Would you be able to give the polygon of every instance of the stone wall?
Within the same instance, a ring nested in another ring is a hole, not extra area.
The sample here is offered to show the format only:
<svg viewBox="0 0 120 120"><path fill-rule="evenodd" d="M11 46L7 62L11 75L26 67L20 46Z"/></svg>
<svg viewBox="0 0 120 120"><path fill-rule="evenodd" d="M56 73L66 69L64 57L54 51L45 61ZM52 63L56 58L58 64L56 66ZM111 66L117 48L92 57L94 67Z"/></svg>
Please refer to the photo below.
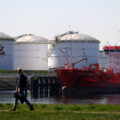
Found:
<svg viewBox="0 0 120 120"><path fill-rule="evenodd" d="M0 75L0 90L15 90L16 84L16 75ZM30 86L31 77L28 76L28 82Z"/></svg>

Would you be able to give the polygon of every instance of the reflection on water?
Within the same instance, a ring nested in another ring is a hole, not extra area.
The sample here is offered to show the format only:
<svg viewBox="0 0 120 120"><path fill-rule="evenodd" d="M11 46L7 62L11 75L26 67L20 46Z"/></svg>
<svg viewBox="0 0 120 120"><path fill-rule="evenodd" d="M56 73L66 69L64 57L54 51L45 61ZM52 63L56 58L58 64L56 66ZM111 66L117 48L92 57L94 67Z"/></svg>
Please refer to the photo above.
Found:
<svg viewBox="0 0 120 120"><path fill-rule="evenodd" d="M54 98L56 97L50 98L43 98L35 99L31 99L30 94L30 92L28 92L28 99L33 103L49 104L94 104L92 103L97 104L120 104L120 96L118 93L117 95L115 94L111 95L113 94L105 95L89 95L81 96L78 98L67 98L64 96L63 96L59 98ZM14 98L13 96L15 91L0 91L0 103L14 103Z"/></svg>
<svg viewBox="0 0 120 120"><path fill-rule="evenodd" d="M67 98L63 96L62 99L59 100L62 100L63 105L64 104L120 104L120 95L84 95L86 96L81 96L78 98L73 98L65 99Z"/></svg>

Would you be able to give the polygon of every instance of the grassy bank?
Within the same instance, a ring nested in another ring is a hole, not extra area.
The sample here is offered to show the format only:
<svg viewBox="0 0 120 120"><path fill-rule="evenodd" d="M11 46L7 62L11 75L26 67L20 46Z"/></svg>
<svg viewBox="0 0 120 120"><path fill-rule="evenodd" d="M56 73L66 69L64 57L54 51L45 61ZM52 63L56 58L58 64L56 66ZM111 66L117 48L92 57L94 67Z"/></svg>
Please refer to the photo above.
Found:
<svg viewBox="0 0 120 120"><path fill-rule="evenodd" d="M98 105L94 104L86 105L60 105L52 104L54 105L38 104L34 104L35 111L30 111L28 107L25 105L18 105L18 109L14 112L15 111L5 111L12 108L12 104L0 104L0 120L104 120L120 120L120 105Z"/></svg>
<svg viewBox="0 0 120 120"><path fill-rule="evenodd" d="M34 73L35 74L39 73L43 74L50 73L49 71L45 70L23 70L25 74ZM0 73L3 74L16 74L16 70L0 70Z"/></svg>

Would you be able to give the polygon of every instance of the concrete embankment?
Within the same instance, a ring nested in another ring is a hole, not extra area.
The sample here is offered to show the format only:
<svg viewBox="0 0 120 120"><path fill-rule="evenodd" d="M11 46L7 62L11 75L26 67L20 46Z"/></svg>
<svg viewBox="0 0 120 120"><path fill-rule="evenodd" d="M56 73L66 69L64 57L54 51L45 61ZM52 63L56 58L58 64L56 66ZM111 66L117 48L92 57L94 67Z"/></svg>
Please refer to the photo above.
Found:
<svg viewBox="0 0 120 120"><path fill-rule="evenodd" d="M11 90L15 89L16 81L16 77L12 75L3 74L5 75L0 75L0 90Z"/></svg>
<svg viewBox="0 0 120 120"><path fill-rule="evenodd" d="M15 90L16 82L16 74L0 74L0 90ZM27 80L30 81L30 78L28 77L29 79ZM29 83L30 83L31 82L29 82Z"/></svg>

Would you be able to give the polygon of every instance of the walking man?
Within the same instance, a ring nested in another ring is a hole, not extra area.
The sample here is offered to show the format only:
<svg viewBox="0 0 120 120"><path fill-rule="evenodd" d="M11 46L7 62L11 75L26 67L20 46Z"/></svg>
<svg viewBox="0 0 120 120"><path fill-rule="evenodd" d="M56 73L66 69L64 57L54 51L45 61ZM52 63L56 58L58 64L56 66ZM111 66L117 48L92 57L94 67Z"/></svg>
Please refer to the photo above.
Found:
<svg viewBox="0 0 120 120"><path fill-rule="evenodd" d="M24 102L29 106L30 110L33 110L34 109L31 103L28 101L27 96L27 78L23 73L21 68L18 68L17 71L18 76L17 77L16 94L15 92L15 101L12 111L15 111L17 107L18 101L19 99L21 101L22 99L22 104Z"/></svg>

